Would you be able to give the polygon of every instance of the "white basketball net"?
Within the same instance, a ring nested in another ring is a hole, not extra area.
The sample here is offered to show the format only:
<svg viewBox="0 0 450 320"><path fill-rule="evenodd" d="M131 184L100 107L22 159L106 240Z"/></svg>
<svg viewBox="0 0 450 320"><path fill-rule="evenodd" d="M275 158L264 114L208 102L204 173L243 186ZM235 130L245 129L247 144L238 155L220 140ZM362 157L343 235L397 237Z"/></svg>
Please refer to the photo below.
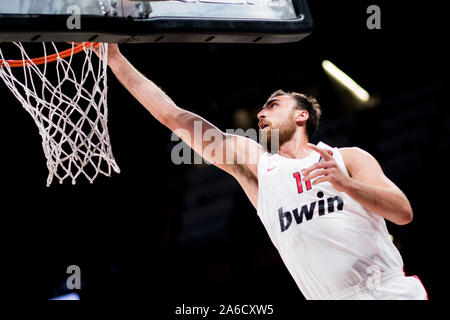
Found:
<svg viewBox="0 0 450 320"><path fill-rule="evenodd" d="M32 117L38 127L42 140L42 144L47 163L48 170L47 187L51 184L55 176L61 184L66 179L70 179L74 185L80 175L84 176L92 183L99 173L110 177L112 168L116 173L120 172L112 153L107 125L108 110L107 105L107 44L100 44L98 51L100 58L99 60L94 52L83 44L83 50L77 55L72 54L65 59L61 58L56 47L55 43L43 43L44 55L47 57L48 46L58 54L56 62L48 62L46 57L43 65L37 65L31 60L22 68L13 68L5 61L0 68L0 76L22 105ZM24 61L30 59L21 43L14 43L19 49ZM0 59L5 60L4 54L0 47ZM76 47L72 43L72 50ZM72 64L76 57L76 63Z"/></svg>

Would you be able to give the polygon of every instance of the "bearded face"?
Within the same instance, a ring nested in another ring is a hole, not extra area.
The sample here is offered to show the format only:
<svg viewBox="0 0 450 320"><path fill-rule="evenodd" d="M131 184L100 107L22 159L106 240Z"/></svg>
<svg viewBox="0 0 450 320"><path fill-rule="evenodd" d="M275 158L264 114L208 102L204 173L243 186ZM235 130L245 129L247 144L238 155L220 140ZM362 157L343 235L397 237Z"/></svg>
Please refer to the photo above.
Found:
<svg viewBox="0 0 450 320"><path fill-rule="evenodd" d="M294 119L294 114L295 110L293 107L290 112L283 113L277 117L273 117L272 120L266 119L260 120L260 142L268 151L273 153L278 152L279 147L292 138L296 130L297 125Z"/></svg>
<svg viewBox="0 0 450 320"><path fill-rule="evenodd" d="M265 104L257 116L259 121L260 137L260 142L269 152L274 153L278 152L281 146L293 139L297 132L302 133L307 137L306 126L309 116L308 111L302 108L299 108L296 98L291 96L288 94L282 94L270 98Z"/></svg>

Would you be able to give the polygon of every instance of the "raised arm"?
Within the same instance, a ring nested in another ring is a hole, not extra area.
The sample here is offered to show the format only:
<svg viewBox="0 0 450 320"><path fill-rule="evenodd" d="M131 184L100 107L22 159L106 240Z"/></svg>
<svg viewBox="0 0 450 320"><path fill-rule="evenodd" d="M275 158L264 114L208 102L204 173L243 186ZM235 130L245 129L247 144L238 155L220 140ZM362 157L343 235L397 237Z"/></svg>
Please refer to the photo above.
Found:
<svg viewBox="0 0 450 320"><path fill-rule="evenodd" d="M205 119L191 112L178 107L161 89L137 70L119 51L117 44L110 44L109 51L109 66L118 79L128 90L157 120L175 133L197 153L210 163L233 175L244 189L251 201L256 207L257 191L257 161L263 151L263 147L251 139L236 135L226 134ZM197 135L207 139L194 139Z"/></svg>

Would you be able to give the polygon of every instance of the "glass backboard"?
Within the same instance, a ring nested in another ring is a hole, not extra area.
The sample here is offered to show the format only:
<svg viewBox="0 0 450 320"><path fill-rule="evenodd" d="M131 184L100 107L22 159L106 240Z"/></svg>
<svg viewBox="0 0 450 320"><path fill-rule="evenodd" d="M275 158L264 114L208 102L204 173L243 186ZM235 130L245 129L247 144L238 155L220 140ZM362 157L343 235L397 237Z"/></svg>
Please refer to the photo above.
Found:
<svg viewBox="0 0 450 320"><path fill-rule="evenodd" d="M20 41L24 42L43 41L89 41L112 42L245 42L266 43L299 41L312 31L312 20L305 0L179 0L157 1L107 0L20 0L20 1L0 1L0 41Z"/></svg>

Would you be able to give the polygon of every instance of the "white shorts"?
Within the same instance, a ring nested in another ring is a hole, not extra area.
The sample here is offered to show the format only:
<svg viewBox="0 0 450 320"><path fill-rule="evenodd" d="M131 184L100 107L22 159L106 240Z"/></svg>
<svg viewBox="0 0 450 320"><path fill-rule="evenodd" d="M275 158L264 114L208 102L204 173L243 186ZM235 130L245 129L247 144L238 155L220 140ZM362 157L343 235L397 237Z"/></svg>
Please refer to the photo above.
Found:
<svg viewBox="0 0 450 320"><path fill-rule="evenodd" d="M420 279L416 276L406 276L403 269L394 269L380 273L379 281L368 283L369 279L365 279L356 285L342 290L328 297L327 300L428 300L428 295Z"/></svg>
<svg viewBox="0 0 450 320"><path fill-rule="evenodd" d="M368 292L362 293L351 297L350 299L355 300L428 300L427 293L420 279L416 276L411 276L407 277L403 276L391 280L384 283L380 286Z"/></svg>

